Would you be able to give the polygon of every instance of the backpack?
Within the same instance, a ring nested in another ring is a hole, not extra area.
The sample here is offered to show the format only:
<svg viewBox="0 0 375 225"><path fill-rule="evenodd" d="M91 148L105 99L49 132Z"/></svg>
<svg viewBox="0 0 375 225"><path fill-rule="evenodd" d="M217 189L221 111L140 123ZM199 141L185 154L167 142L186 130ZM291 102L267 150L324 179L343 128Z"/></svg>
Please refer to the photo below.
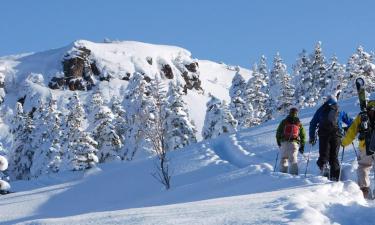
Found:
<svg viewBox="0 0 375 225"><path fill-rule="evenodd" d="M297 122L293 123L287 120L286 121L284 127L283 135L284 135L285 140L295 140L299 138L299 136L300 122Z"/></svg>
<svg viewBox="0 0 375 225"><path fill-rule="evenodd" d="M328 104L324 106L319 122L319 133L324 135L328 135L333 133L331 132L336 132L339 130L338 123L338 118L339 112L338 107L335 103L335 105L328 105Z"/></svg>

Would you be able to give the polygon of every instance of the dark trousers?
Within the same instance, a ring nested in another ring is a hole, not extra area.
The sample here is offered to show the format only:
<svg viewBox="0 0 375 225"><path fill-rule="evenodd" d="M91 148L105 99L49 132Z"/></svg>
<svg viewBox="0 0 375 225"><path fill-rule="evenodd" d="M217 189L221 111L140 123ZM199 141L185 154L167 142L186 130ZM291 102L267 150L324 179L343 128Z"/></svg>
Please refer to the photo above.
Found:
<svg viewBox="0 0 375 225"><path fill-rule="evenodd" d="M340 147L341 139L338 135L334 134L333 135L325 136L319 136L319 157L317 163L318 167L322 169L324 164L329 163L330 167L330 174L331 180L338 180L340 172L340 164L338 159L338 155Z"/></svg>

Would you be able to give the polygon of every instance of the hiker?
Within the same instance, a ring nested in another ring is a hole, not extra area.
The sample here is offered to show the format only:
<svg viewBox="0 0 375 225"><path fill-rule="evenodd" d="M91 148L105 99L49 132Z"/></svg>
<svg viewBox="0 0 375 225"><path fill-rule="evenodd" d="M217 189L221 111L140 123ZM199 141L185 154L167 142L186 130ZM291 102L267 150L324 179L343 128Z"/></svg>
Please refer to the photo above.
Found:
<svg viewBox="0 0 375 225"><path fill-rule="evenodd" d="M297 160L298 150L302 155L304 151L305 138L306 138L305 130L303 126L298 117L298 111L297 107L291 107L289 111L289 115L283 120L282 120L277 129L276 138L277 144L280 149L280 172L284 173L288 173L288 164L289 166L289 173L294 175L298 175L298 169Z"/></svg>
<svg viewBox="0 0 375 225"><path fill-rule="evenodd" d="M375 137L375 100L370 100L367 105L366 110L367 110L366 114L368 118L368 125L367 123L368 130L367 135L365 134L361 135L361 121L362 113L358 114L353 123L349 128L345 136L342 141L342 145L345 146L351 144L359 132L359 145L360 153L358 157L358 165L357 174L358 184L363 194L366 199L371 199L370 180L369 176L370 172L375 160L375 154L369 155L366 154L366 147L368 147L375 143L371 143L371 139ZM374 190L374 197L375 195L375 188Z"/></svg>
<svg viewBox="0 0 375 225"><path fill-rule="evenodd" d="M315 113L310 123L309 132L309 142L311 145L315 145L317 139L316 135L316 131L318 128L319 144L319 157L317 161L317 164L323 176L327 176L330 180L334 181L338 181L340 174L340 164L338 159L338 155L341 144L341 139L344 134L344 130L342 124L343 122L348 126L352 125L353 120L346 112L340 111L337 102L337 98L333 95L329 95L324 103Z"/></svg>

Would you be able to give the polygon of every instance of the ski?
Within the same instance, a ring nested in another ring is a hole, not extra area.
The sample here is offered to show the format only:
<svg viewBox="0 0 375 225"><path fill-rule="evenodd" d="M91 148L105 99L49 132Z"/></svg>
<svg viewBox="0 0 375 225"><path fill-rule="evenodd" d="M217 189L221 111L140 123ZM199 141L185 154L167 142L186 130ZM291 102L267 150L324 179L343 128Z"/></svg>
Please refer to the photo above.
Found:
<svg viewBox="0 0 375 225"><path fill-rule="evenodd" d="M361 124L358 138L361 140L365 140L367 136L369 131L368 128L368 118L366 108L367 104L366 99L365 82L363 78L359 77L361 78L357 78L355 82L357 90L360 106L361 114L360 112L361 120ZM368 148L368 147L366 147L366 155L372 155L375 153ZM368 146L369 143L366 143L366 146Z"/></svg>
<svg viewBox="0 0 375 225"><path fill-rule="evenodd" d="M357 78L355 82L358 95L360 106L361 113L362 112L366 112L366 103L367 105L366 98L365 83L364 79L360 77L361 78Z"/></svg>

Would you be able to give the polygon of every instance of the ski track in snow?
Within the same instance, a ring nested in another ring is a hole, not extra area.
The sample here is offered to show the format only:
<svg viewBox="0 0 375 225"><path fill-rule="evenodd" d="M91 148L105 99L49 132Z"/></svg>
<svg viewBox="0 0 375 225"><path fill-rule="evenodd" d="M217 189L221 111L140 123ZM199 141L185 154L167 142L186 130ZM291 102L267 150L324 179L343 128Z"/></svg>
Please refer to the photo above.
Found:
<svg viewBox="0 0 375 225"><path fill-rule="evenodd" d="M195 144L183 150L172 152L170 156L173 173L171 190L165 191L150 175L155 165L153 160L145 159L132 162L116 164L103 164L99 168L77 176L67 175L53 181L49 178L43 178L32 181L14 182L13 187L20 192L0 197L0 212L2 224L65 224L69 223L80 224L349 224L373 224L372 215L375 207L374 203L364 200L357 184L350 180L355 180L356 161L354 152L349 148L344 157L343 170L346 175L345 182L332 183L323 177L317 176L318 170L315 164L318 155L316 146L312 149L307 178L303 176L306 162L300 155L299 162L300 175L296 176L272 172L277 149L274 138L276 126L281 119L268 122L258 127L242 130L235 134L223 135L213 140ZM303 112L302 121L306 126L312 115L311 110Z"/></svg>

